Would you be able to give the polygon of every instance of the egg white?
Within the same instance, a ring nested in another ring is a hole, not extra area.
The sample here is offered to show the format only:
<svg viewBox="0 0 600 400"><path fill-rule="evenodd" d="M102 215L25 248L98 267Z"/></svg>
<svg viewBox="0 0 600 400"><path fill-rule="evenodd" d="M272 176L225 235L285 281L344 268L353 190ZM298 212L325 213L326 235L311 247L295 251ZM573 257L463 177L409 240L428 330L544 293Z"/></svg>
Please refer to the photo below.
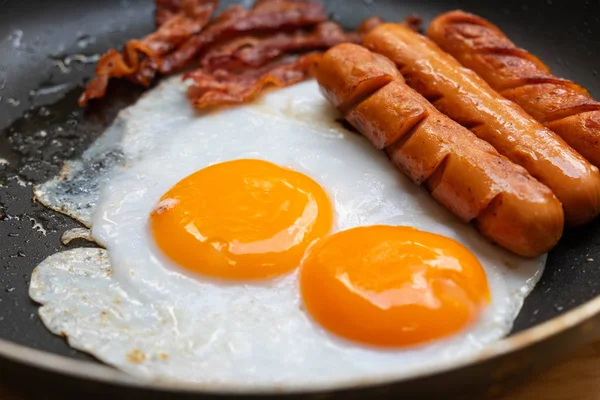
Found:
<svg viewBox="0 0 600 400"><path fill-rule="evenodd" d="M94 156L79 160L59 186L51 181L37 189L64 211L88 220L93 238L107 249L74 249L51 256L35 269L30 287L30 297L41 304L40 317L52 332L67 336L70 345L124 371L143 378L193 382L214 390L287 390L331 387L383 378L402 379L479 352L488 343L508 334L526 295L531 291L543 271L545 256L528 260L514 256L481 238L473 228L462 223L399 172L380 151L374 150L366 140L335 122L339 116L320 95L314 81L270 93L259 103L202 114L191 108L185 96L185 85L176 77L165 81L119 115L117 121L91 149ZM241 158L258 158L295 169L312 177L329 193L335 209L335 231L373 224L406 225L454 238L476 254L486 272L493 300L480 319L461 334L426 345L403 349L380 349L346 341L325 331L304 312L298 289L297 271L270 281L231 283L194 275L177 267L156 248L148 229L148 216L162 195L179 180L210 164ZM119 149L120 161L95 175L90 164L104 153L98 149ZM78 183L81 197L56 188ZM91 179L77 178L77 168Z"/></svg>

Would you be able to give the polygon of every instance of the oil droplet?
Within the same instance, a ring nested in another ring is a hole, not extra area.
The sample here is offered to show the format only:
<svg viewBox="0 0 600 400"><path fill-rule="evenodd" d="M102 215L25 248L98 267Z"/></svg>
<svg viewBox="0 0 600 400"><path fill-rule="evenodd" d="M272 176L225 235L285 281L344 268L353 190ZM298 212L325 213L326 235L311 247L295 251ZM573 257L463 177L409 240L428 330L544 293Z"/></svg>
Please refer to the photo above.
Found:
<svg viewBox="0 0 600 400"><path fill-rule="evenodd" d="M87 46L96 42L96 38L92 36L86 34L82 34L77 37L76 42L78 47L81 48L86 48Z"/></svg>
<svg viewBox="0 0 600 400"><path fill-rule="evenodd" d="M38 232L42 233L43 237L47 235L47 232L43 225L35 219L31 217L29 217L30 221L33 223L32 228L34 230Z"/></svg>
<svg viewBox="0 0 600 400"><path fill-rule="evenodd" d="M14 29L10 34L8 38L14 48L21 48L22 45L23 31L19 29Z"/></svg>
<svg viewBox="0 0 600 400"><path fill-rule="evenodd" d="M101 58L100 54L85 55L83 54L75 54L65 58L65 62L67 65L73 62L79 62L85 64L95 63Z"/></svg>
<svg viewBox="0 0 600 400"><path fill-rule="evenodd" d="M71 64L77 62L84 64L88 64L95 63L102 57L98 54L89 55L81 54L74 54L63 57L59 56L55 56L51 57L55 66L59 68L63 73L69 73Z"/></svg>
<svg viewBox="0 0 600 400"><path fill-rule="evenodd" d="M43 86L37 89L30 92L30 96L32 97L39 96L43 96L50 95L64 91L65 91L70 88L71 84L69 83L63 83L54 85L47 86Z"/></svg>
<svg viewBox="0 0 600 400"><path fill-rule="evenodd" d="M46 107L42 106L43 107L40 107L38 111L39 115L43 117L47 117L51 115L51 111Z"/></svg>
<svg viewBox="0 0 600 400"><path fill-rule="evenodd" d="M9 179L16 181L18 185L22 187L27 187L29 183L21 179L19 175L13 175L15 176L11 176ZM14 217L19 220L21 219L17 216Z"/></svg>

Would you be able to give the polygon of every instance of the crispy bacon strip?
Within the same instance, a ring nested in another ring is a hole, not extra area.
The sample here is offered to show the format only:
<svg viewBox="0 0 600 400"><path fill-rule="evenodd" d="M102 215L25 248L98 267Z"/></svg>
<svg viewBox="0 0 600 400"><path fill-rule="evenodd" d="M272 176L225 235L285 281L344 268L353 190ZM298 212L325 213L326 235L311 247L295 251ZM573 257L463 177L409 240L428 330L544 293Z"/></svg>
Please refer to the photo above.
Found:
<svg viewBox="0 0 600 400"><path fill-rule="evenodd" d="M356 32L345 32L339 24L329 21L318 24L311 32L299 29L291 33L279 33L271 36L259 35L244 36L210 48L202 57L200 62L202 67L207 71L219 69L226 69L233 71L261 67L284 54L326 49L345 42L352 43L360 43L366 33L383 23L380 17L370 17L363 21ZM414 28L414 21L411 16L410 22L407 18L404 23Z"/></svg>
<svg viewBox="0 0 600 400"><path fill-rule="evenodd" d="M162 25L181 10L181 6L182 0L155 0L155 22L157 27Z"/></svg>
<svg viewBox="0 0 600 400"><path fill-rule="evenodd" d="M298 30L290 34L281 33L266 37L252 36L241 37L212 48L201 58L201 65L205 71L224 69L231 71L249 68L256 68L261 67L283 54L313 50L325 49L344 42L358 43L362 40L361 35L352 32L347 34L338 23L328 21L320 24L310 33L303 30Z"/></svg>
<svg viewBox="0 0 600 400"><path fill-rule="evenodd" d="M216 70L212 73L205 72L200 69L187 74L184 79L192 79L194 84L188 89L188 97L194 106L198 108L205 108L213 106L238 104L251 101L258 97L268 86L284 87L289 86L306 79L312 74L321 57L320 53L313 53L301 57L292 62L272 66L272 65L256 70L251 70L236 74L223 69Z"/></svg>
<svg viewBox="0 0 600 400"><path fill-rule="evenodd" d="M180 9L160 26L158 30L141 40L133 40L127 43L122 54L112 48L99 60L96 71L97 77L90 82L79 100L79 106L85 106L90 99L104 97L109 79L125 77L141 85L148 86L155 74L157 65L155 59L171 51L184 41L202 30L208 23L217 5L217 0L179 0Z"/></svg>
<svg viewBox="0 0 600 400"><path fill-rule="evenodd" d="M209 27L199 34L191 37L187 40L176 50L162 59L159 64L161 73L167 74L183 67L198 54L213 44L251 33L263 33L287 31L312 26L326 21L327 17L323 6L318 2L311 0L259 0L250 11L238 6L231 6L214 21Z"/></svg>
<svg viewBox="0 0 600 400"><path fill-rule="evenodd" d="M217 0L155 0L157 31L143 39L129 42L122 53L112 49L98 62L97 77L90 82L79 102L82 107L91 99L104 96L110 78L125 78L147 87L158 73L169 74L195 61L196 54L202 54L200 61L201 69L185 76L196 83L189 90L191 99L197 107L244 102L255 98L267 85L286 86L303 79L310 74L305 69L316 56L303 57L289 64L273 64L273 61L288 55L326 49L342 42L360 43L364 35L382 23L379 17L367 18L355 32L345 32L338 24L328 21L324 8L318 0L257 0L251 9L246 9L240 5L232 5L208 23L217 5ZM419 29L420 18L410 17L403 22L413 29Z"/></svg>

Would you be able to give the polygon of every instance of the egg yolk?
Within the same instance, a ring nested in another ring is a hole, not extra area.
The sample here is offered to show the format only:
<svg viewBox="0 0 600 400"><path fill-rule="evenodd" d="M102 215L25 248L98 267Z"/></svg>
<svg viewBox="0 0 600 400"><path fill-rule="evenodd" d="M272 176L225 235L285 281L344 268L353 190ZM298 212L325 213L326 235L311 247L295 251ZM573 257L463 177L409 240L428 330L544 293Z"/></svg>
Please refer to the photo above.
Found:
<svg viewBox="0 0 600 400"><path fill-rule="evenodd" d="M381 226L372 226L351 229L337 233L315 244L303 261L300 271L301 294L307 311L318 323L331 332L350 340L376 346L397 347L413 345L448 336L461 330L476 319L490 299L489 290L485 273L477 259L462 245L449 238L407 227Z"/></svg>
<svg viewBox="0 0 600 400"><path fill-rule="evenodd" d="M243 159L217 164L203 169L181 180L166 193L150 216L150 226L155 241L164 254L184 268L211 276L228 279L257 279L277 276L298 267L308 245L329 232L332 225L332 205L326 193L320 185L304 174L261 160Z"/></svg>

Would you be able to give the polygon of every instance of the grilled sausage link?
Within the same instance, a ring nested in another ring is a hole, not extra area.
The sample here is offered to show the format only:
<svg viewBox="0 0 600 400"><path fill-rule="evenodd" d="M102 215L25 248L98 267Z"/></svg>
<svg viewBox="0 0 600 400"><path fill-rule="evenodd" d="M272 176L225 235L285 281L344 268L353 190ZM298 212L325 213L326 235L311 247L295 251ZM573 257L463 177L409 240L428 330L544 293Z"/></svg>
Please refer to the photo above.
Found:
<svg viewBox="0 0 600 400"><path fill-rule="evenodd" d="M546 252L556 244L562 233L564 219L561 204L549 189L529 175L526 170L500 155L493 147L438 111L421 96L406 85L393 64L388 60L358 45L340 44L327 51L316 69L316 77L325 96L344 113L347 121L355 127L378 149L384 149L396 166L407 174L416 184L425 186L435 199L464 221L473 223L486 238L521 256L535 256Z"/></svg>
<svg viewBox="0 0 600 400"><path fill-rule="evenodd" d="M575 83L552 75L548 67L531 53L519 48L507 38L499 28L478 16L460 11L453 11L438 16L431 24L426 35L464 65L477 73L494 89L507 98L515 102L525 109L530 115L563 138L566 142L594 165L600 168L600 103L589 96L588 91Z"/></svg>
<svg viewBox="0 0 600 400"><path fill-rule="evenodd" d="M502 97L474 72L461 66L459 62L428 39L400 25L384 24L373 30L364 38L364 46L389 58L398 66L408 85L428 99L436 108L473 132L515 163L521 165L534 177L549 187L563 204L566 224L577 225L591 221L600 211L600 174L597 169L570 147L558 136L535 120L516 104Z"/></svg>

